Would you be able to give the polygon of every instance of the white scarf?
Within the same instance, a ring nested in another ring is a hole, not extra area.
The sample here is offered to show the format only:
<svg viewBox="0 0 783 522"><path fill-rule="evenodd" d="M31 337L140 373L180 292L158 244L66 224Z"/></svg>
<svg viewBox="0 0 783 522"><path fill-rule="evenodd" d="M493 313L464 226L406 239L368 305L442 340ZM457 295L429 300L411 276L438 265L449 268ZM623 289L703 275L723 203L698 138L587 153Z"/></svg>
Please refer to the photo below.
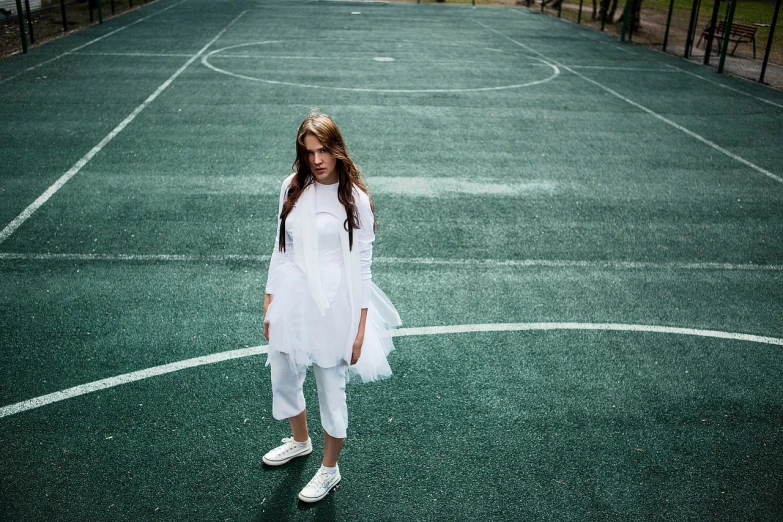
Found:
<svg viewBox="0 0 783 522"><path fill-rule="evenodd" d="M329 307L329 303L321 282L321 275L319 263L318 237L315 222L315 192L313 184L309 184L303 191L296 204L298 210L294 225L293 236L295 256L296 263L306 276L310 293L322 316Z"/></svg>
<svg viewBox="0 0 783 522"><path fill-rule="evenodd" d="M310 293L322 316L329 307L328 299L322 285L319 258L318 237L316 227L315 196L315 184L310 184L303 191L290 215L295 254L295 262L306 276ZM340 234L346 277L352 312L351 316L350 331L355 333L358 329L360 318L360 310L357 305L360 301L361 286L360 263L357 245L350 249L348 232L341 226ZM347 218L347 214L341 204L342 212L338 218L342 223ZM346 349L349 358L353 338L351 338Z"/></svg>

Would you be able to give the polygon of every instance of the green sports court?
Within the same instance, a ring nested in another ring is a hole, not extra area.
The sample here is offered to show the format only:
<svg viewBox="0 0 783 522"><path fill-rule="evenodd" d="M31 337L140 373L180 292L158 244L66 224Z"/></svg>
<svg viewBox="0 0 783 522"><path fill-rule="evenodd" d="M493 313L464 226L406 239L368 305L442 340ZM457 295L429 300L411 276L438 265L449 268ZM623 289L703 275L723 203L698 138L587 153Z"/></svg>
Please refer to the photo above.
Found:
<svg viewBox="0 0 783 522"><path fill-rule="evenodd" d="M221 520L782 520L783 505L783 93L524 8L443 4L282 0L160 0L0 62L0 520ZM395 333L391 380L348 385L349 429L339 466L344 480L324 501L307 506L296 495L320 463L320 428L313 374L305 385L315 452L278 469L263 466L261 456L289 433L287 423L273 420L262 306L281 181L291 172L297 126L312 107L330 114L338 124L374 198L378 223L372 277L396 305L404 324Z"/></svg>

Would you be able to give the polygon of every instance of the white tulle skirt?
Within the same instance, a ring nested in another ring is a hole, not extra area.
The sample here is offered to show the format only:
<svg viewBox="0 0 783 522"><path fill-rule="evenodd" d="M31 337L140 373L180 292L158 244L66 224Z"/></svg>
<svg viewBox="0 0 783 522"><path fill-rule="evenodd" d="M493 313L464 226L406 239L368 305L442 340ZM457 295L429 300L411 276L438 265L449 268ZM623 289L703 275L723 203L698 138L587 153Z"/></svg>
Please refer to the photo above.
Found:
<svg viewBox="0 0 783 522"><path fill-rule="evenodd" d="M326 368L342 364L350 365L351 348L357 332L350 332L351 313L350 298L342 266L325 268L321 278L329 301L329 308L321 315L309 291L304 273L293 263L287 263L280 272L274 288L285 289L274 294L265 319L269 324L269 343L267 365L273 352L285 353L294 373L305 371L307 367L313 364ZM393 374L386 357L394 349L390 330L402 324L397 311L386 295L373 283L371 287L371 297L365 325L365 334L360 358L357 364L348 366L345 378L349 381L370 382L389 377Z"/></svg>

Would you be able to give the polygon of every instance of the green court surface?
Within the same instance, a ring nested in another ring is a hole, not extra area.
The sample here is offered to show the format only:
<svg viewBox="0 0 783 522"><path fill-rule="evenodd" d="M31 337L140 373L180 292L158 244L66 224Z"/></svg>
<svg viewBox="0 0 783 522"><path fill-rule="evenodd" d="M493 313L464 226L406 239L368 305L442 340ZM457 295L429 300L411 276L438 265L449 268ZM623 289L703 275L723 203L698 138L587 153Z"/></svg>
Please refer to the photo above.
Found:
<svg viewBox="0 0 783 522"><path fill-rule="evenodd" d="M781 520L783 511L783 94L536 13L514 8L367 2L161 0L0 62L0 151L0 520ZM282 468L265 468L260 457L288 433L286 423L273 420L261 307L281 181L291 170L297 125L314 106L334 116L371 189L380 226L374 251L373 278L397 306L403 321L390 359L395 376L373 385L349 384L349 435L339 462L344 481L326 500L309 507L296 497L319 465L322 448L313 377L305 385L315 452Z"/></svg>

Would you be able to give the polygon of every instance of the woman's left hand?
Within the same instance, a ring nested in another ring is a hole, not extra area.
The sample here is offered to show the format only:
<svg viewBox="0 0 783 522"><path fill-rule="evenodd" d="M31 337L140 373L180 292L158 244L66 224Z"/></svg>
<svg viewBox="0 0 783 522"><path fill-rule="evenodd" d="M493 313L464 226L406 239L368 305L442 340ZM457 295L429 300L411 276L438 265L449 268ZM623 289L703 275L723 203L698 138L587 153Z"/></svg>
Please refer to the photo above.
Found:
<svg viewBox="0 0 783 522"><path fill-rule="evenodd" d="M355 365L358 361L361 355L361 351L363 343L363 338L364 336L362 331L357 336L353 344L351 361L350 365Z"/></svg>

